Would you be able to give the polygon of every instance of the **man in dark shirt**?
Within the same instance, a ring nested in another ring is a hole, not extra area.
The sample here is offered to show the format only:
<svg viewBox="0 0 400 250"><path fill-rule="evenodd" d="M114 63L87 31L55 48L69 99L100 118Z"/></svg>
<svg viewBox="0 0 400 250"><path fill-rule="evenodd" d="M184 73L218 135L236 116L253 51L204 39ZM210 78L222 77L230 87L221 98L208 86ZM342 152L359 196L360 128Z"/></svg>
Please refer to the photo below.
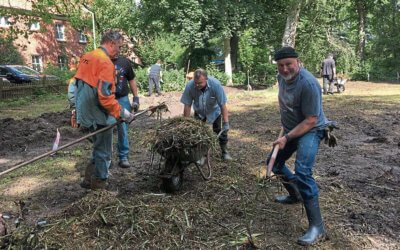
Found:
<svg viewBox="0 0 400 250"><path fill-rule="evenodd" d="M153 86L157 87L156 88L157 95L161 95L161 93L160 80L162 76L161 65L161 59L157 60L156 64L152 65L148 70L149 80L149 89L148 96L152 96Z"/></svg>
<svg viewBox="0 0 400 250"><path fill-rule="evenodd" d="M135 74L132 68L131 62L127 58L123 57L119 57L112 60L115 66L116 74L116 91L115 95L117 100L122 107L130 111L133 110L135 113L139 108L139 100L137 86L135 79ZM125 121L117 125L118 137L118 145L117 143L119 162L119 166L122 168L129 168L130 164L128 160L129 152L128 125ZM133 94L132 106L130 103L128 96L129 94L129 86Z"/></svg>
<svg viewBox="0 0 400 250"><path fill-rule="evenodd" d="M321 74L323 78L323 92L325 95L328 94L333 94L333 89L332 91L333 85L333 81L336 76L336 69L335 62L333 58L333 54L329 53L331 54L328 54L327 58L323 60L321 67Z"/></svg>

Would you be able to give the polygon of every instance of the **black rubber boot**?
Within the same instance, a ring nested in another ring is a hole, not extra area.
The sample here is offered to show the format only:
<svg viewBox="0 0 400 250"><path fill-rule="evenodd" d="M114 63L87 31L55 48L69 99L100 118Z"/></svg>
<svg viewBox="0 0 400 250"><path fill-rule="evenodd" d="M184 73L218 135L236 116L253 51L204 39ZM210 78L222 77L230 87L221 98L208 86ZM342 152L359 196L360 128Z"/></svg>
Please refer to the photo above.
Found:
<svg viewBox="0 0 400 250"><path fill-rule="evenodd" d="M227 145L225 143L224 145L220 145L221 149L222 157L223 160L228 161L232 161L233 159L229 153L227 149Z"/></svg>
<svg viewBox="0 0 400 250"><path fill-rule="evenodd" d="M288 191L289 195L287 195L279 196L275 197L275 202L283 204L294 204L302 202L302 198L299 192L298 188L296 184L291 182L284 178L282 178L282 183L287 191Z"/></svg>
<svg viewBox="0 0 400 250"><path fill-rule="evenodd" d="M306 246L311 245L315 243L320 239L321 239L325 238L326 234L320 210L319 205L318 197L316 197L312 199L304 202L304 204L309 223L309 227L304 236L300 237L297 242L301 245Z"/></svg>

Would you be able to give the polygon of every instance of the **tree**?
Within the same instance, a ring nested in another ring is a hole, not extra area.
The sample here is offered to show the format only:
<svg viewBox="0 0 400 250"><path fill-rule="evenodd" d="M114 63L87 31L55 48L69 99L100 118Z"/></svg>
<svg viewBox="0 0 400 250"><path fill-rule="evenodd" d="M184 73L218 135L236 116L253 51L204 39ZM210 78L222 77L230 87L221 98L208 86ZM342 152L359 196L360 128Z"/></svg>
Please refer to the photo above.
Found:
<svg viewBox="0 0 400 250"><path fill-rule="evenodd" d="M288 46L295 47L296 31L299 19L299 16L302 5L305 3L305 0L292 0L289 4L288 12L285 29L282 40L282 46Z"/></svg>

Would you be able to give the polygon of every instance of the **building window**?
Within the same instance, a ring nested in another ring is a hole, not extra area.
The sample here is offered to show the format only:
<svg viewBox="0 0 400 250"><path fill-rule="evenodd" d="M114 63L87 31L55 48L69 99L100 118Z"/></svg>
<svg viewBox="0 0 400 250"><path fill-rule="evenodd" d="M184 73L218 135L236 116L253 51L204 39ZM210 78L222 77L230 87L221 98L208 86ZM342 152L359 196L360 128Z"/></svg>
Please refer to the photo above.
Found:
<svg viewBox="0 0 400 250"><path fill-rule="evenodd" d="M66 56L58 56L58 65L60 69L67 69L68 61L68 60Z"/></svg>
<svg viewBox="0 0 400 250"><path fill-rule="evenodd" d="M65 28L63 24L56 24L56 39L60 41L65 41L65 34L64 32Z"/></svg>
<svg viewBox="0 0 400 250"><path fill-rule="evenodd" d="M85 32L80 31L79 34L79 42L82 43L87 43L87 38L85 34L83 33Z"/></svg>
<svg viewBox="0 0 400 250"><path fill-rule="evenodd" d="M0 16L0 27L9 27L10 25L9 18L4 16Z"/></svg>
<svg viewBox="0 0 400 250"><path fill-rule="evenodd" d="M41 72L43 67L42 62L42 57L38 55L32 55L32 68L39 72Z"/></svg>
<svg viewBox="0 0 400 250"><path fill-rule="evenodd" d="M37 21L35 21L31 23L30 30L32 31L36 31L40 30L40 23Z"/></svg>

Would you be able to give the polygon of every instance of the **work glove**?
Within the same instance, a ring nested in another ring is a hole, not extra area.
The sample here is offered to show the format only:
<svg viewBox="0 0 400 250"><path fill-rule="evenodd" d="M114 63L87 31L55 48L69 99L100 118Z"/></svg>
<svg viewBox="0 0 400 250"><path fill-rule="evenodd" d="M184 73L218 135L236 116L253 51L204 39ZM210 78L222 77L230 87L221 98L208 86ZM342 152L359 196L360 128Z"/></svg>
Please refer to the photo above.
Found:
<svg viewBox="0 0 400 250"><path fill-rule="evenodd" d="M76 118L76 111L74 108L71 112L71 119L70 117L71 127L74 128L78 128L78 124Z"/></svg>
<svg viewBox="0 0 400 250"><path fill-rule="evenodd" d="M125 109L124 108L121 112L121 120L128 123L132 122L135 118L135 117L132 113Z"/></svg>
<svg viewBox="0 0 400 250"><path fill-rule="evenodd" d="M325 139L324 143L328 145L330 147L334 147L338 145L336 136L333 135L332 132L335 129L339 129L339 128L334 120L333 122L331 122L325 130Z"/></svg>
<svg viewBox="0 0 400 250"><path fill-rule="evenodd" d="M229 122L223 122L222 130L224 131L228 131L230 128Z"/></svg>
<svg viewBox="0 0 400 250"><path fill-rule="evenodd" d="M132 104L131 107L134 112L137 112L139 109L140 104L139 102L139 98L138 96L134 96L132 100Z"/></svg>

